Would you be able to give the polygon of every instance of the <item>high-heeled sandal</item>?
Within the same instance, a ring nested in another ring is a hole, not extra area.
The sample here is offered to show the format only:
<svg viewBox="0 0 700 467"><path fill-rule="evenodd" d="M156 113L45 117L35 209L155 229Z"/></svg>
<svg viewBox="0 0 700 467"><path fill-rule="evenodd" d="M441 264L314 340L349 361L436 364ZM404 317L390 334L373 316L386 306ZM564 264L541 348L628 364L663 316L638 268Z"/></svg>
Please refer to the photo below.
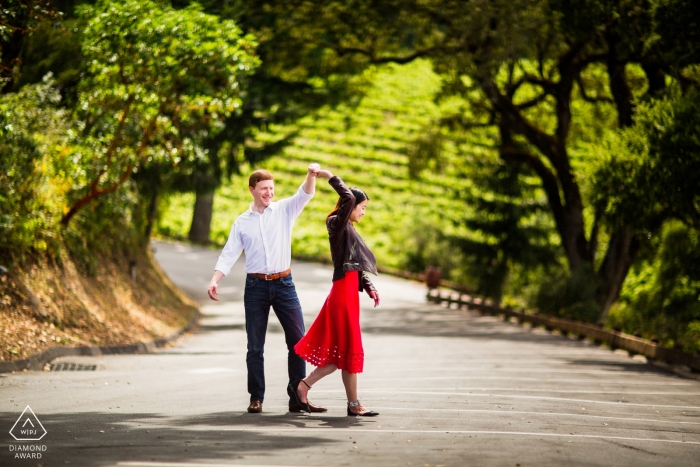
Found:
<svg viewBox="0 0 700 467"><path fill-rule="evenodd" d="M379 413L373 411L369 411L362 413L355 413L351 411L350 407L356 407L361 405L360 401L358 400L353 402L348 402L347 413L348 416L360 416L371 417L379 415Z"/></svg>
<svg viewBox="0 0 700 467"><path fill-rule="evenodd" d="M310 390L311 388L304 380L299 380L295 382L288 385L296 401L300 408L308 413L311 413L311 410L309 406L306 402L301 402L297 392L298 387L300 383L304 383Z"/></svg>

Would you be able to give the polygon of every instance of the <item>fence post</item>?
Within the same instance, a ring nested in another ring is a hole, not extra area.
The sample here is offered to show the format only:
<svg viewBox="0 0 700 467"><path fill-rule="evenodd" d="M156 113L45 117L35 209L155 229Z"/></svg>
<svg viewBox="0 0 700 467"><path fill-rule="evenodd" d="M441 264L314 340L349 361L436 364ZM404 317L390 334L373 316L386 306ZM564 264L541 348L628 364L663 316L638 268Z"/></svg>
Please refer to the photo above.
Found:
<svg viewBox="0 0 700 467"><path fill-rule="evenodd" d="M431 266L426 269L426 284L429 289L436 289L440 286L441 274L441 268L436 268Z"/></svg>

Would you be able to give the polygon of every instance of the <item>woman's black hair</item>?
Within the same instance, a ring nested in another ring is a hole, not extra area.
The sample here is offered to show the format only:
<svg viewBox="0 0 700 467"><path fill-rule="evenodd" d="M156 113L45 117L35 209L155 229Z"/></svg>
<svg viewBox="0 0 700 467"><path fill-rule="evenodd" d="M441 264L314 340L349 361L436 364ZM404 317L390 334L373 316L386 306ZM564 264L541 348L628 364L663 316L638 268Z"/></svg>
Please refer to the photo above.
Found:
<svg viewBox="0 0 700 467"><path fill-rule="evenodd" d="M362 190L356 187L351 187L350 190L353 194L356 200L356 205L364 201L369 199L368 195Z"/></svg>
<svg viewBox="0 0 700 467"><path fill-rule="evenodd" d="M356 187L351 187L350 190L354 196L356 201L356 206L364 201L369 199L368 195L362 190ZM327 219L337 213L341 205L342 201L342 197L340 197L337 202L335 208L327 215Z"/></svg>

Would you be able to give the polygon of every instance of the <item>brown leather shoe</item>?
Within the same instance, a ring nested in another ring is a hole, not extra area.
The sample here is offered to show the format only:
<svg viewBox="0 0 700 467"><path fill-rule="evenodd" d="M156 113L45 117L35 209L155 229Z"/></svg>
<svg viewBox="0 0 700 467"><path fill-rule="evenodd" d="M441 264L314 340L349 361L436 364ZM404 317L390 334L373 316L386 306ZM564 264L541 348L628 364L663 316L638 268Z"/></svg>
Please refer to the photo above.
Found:
<svg viewBox="0 0 700 467"><path fill-rule="evenodd" d="M327 408L314 405L314 404L309 401L307 401L311 413L318 413L327 412ZM304 411L299 404L290 401L289 406L289 412L302 412Z"/></svg>
<svg viewBox="0 0 700 467"><path fill-rule="evenodd" d="M262 401L258 400L252 400L249 405L247 409L248 413L261 413L262 411Z"/></svg>

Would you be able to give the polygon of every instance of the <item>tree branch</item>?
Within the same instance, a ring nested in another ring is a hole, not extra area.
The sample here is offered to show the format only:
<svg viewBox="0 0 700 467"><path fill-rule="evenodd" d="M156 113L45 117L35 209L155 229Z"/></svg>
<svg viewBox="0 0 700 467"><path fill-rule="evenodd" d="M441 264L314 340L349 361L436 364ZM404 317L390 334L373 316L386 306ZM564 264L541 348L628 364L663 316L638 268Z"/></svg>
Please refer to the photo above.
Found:
<svg viewBox="0 0 700 467"><path fill-rule="evenodd" d="M481 82L482 88L496 110L501 115L502 123L521 134L534 145L550 160L557 170L559 170L559 150L557 146L557 142L555 138L535 126L524 117L518 108L513 102L502 95L495 84L492 80L486 80Z"/></svg>
<svg viewBox="0 0 700 467"><path fill-rule="evenodd" d="M565 215L559 190L558 182L554 173L544 164L540 158L530 152L502 145L500 151L500 155L501 159L507 162L515 164L524 164L531 168L541 179L543 188L547 195L549 204L552 210L557 227L560 232L565 228Z"/></svg>
<svg viewBox="0 0 700 467"><path fill-rule="evenodd" d="M436 50L434 48L430 48L422 50L417 50L407 55L401 56L387 56L379 57L375 56L374 51L355 47L341 47L326 42L325 45L333 49L341 57L348 54L358 54L363 55L369 58L371 63L376 64L383 64L390 63L405 64L411 62L416 59L430 54Z"/></svg>
<svg viewBox="0 0 700 467"><path fill-rule="evenodd" d="M598 243L599 227L602 217L604 210L596 207L594 220L590 235L589 237L590 239L589 243L590 257L594 259L597 251Z"/></svg>
<svg viewBox="0 0 700 467"><path fill-rule="evenodd" d="M524 102L520 104L516 104L515 107L520 110L522 110L530 108L538 104L546 99L546 98L549 94L545 92L528 101Z"/></svg>
<svg viewBox="0 0 700 467"><path fill-rule="evenodd" d="M548 94L553 95L556 93L557 87L556 83L548 79L538 77L531 75L527 74L521 79L525 82L539 86Z"/></svg>

